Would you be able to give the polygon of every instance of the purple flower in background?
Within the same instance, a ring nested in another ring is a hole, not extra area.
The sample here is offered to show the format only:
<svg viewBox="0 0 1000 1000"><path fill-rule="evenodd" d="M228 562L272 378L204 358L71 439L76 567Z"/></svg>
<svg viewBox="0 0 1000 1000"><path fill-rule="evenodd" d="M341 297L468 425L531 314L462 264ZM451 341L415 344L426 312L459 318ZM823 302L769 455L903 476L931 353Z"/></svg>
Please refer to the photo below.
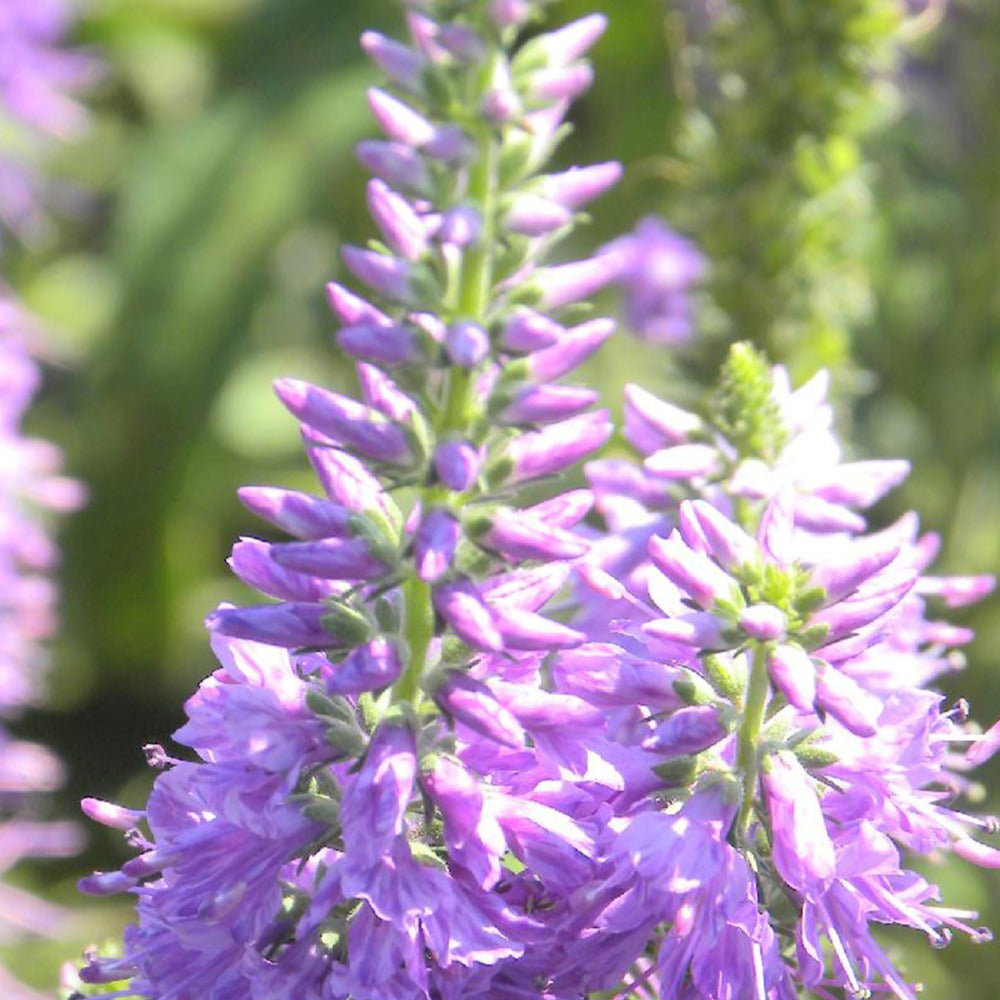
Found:
<svg viewBox="0 0 1000 1000"><path fill-rule="evenodd" d="M20 424L41 379L37 364L27 350L33 329L21 310L0 291L0 720L6 721L40 699L47 658L45 644L56 628L56 589L51 576L60 556L46 524L53 513L75 510L84 497L80 484L60 475L60 452L48 442L25 437ZM32 798L55 789L61 783L62 767L44 747L11 739L0 723L0 840L5 870L26 857L59 857L73 854L80 848L80 833L73 824L32 820ZM67 923L67 914L13 886L1 885L0 890L0 922L4 935L22 933L56 935ZM36 996L0 970L4 994L15 998Z"/></svg>
<svg viewBox="0 0 1000 1000"><path fill-rule="evenodd" d="M641 339L660 344L678 344L692 338L694 319L690 296L692 290L705 276L706 262L692 241L672 231L658 217L650 216L640 221L633 232L606 246L602 252L614 258L617 264L616 282L623 292L625 301L625 314L628 325Z"/></svg>
<svg viewBox="0 0 1000 1000"><path fill-rule="evenodd" d="M71 7L63 0L6 0L0 9L0 123L19 126L19 141L0 154L0 225L23 235L39 222L38 191L41 182L33 165L40 139L47 137L65 140L79 134L87 120L85 110L69 96L71 92L93 77L95 64L89 57L62 48L62 42L71 22Z"/></svg>

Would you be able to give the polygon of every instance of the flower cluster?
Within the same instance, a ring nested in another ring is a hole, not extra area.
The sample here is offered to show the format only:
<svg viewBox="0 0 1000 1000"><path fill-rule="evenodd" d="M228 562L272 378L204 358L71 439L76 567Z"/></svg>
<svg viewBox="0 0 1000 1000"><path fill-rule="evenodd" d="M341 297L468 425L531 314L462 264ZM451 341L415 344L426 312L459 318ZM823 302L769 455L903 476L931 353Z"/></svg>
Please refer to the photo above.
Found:
<svg viewBox="0 0 1000 1000"><path fill-rule="evenodd" d="M976 915L942 906L937 889L908 867L902 852L933 854L948 850L983 867L1000 867L1000 851L981 840L997 822L967 815L950 802L969 788L966 771L995 750L997 728L982 739L967 724L964 703L948 709L927 683L961 662L952 651L972 637L968 631L928 617L930 600L958 607L990 592L989 577L940 578L923 575L938 549L934 536L919 536L913 514L880 532L864 534L863 510L906 473L903 463L840 463L819 381L790 394L783 371L770 376L751 348L734 347L709 421L700 420L635 389L630 393L629 434L648 454L638 478L671 489L656 497L664 512L629 515L618 536L592 548L588 582L595 594L585 613L616 641L586 645L562 656L553 674L564 690L581 690L578 675L591 676L596 665L623 658L642 685L634 688L635 703L670 683L683 704L666 708L659 698L612 721L617 738L659 755L656 771L670 788L668 807L634 814L616 847L626 896L616 898L598 926L621 929L645 927L656 946L652 970L664 998L686 982L689 996L795 997L803 987L822 997L868 995L873 988L910 1000L915 995L872 936L871 925L893 923L921 930L938 946L957 928L982 941L990 934L968 924ZM601 499L612 517L623 514L622 472L599 463L589 471L609 490ZM610 565L628 568L629 590L607 572ZM682 832L691 851L678 848Z"/></svg>
<svg viewBox="0 0 1000 1000"><path fill-rule="evenodd" d="M158 777L142 811L86 799L87 815L123 832L136 857L82 881L89 894L134 894L138 912L120 954L91 953L80 978L117 996L181 1000L407 1000L467 998L574 1000L601 991L648 992L665 1000L793 1000L804 989L818 997L914 994L872 935L874 923L914 927L942 945L954 928L986 937L907 864L903 852L951 852L996 868L1000 852L986 841L994 823L961 812L952 800L969 789L968 768L1000 747L1000 728L978 737L960 705L948 709L926 684L955 665L968 632L928 616L934 600L956 607L989 591L991 579L925 576L937 544L910 517L869 535L863 512L907 474L905 462L842 462L820 376L797 391L750 346L734 347L703 417L629 387L624 432L644 461L600 460L586 466L592 489L573 489L525 507L520 487L550 482L603 445L611 428L592 391L561 382L613 332L583 309L585 297L638 266L639 251L627 240L572 264L545 264L548 249L571 229L577 211L619 177L615 163L542 173L562 134L570 101L591 83L584 55L605 27L598 15L519 41L542 4L525 0L424 0L408 4L409 45L367 32L361 44L391 82L368 97L384 138L359 145L378 242L343 249L344 265L367 293L329 286L339 348L358 362L360 401L303 381L279 380L275 391L299 425L321 493L250 485L239 492L246 507L287 537L238 541L229 562L237 576L268 599L250 607L221 606L207 620L220 666L187 703L179 756L148 746ZM675 285L641 288L644 319L670 314ZM692 278L702 265L685 246Z"/></svg>
<svg viewBox="0 0 1000 1000"><path fill-rule="evenodd" d="M694 334L694 311L690 293L705 277L706 263L693 242L668 228L659 217L649 216L640 221L633 232L614 241L603 250L617 260L618 272L614 280L624 295L626 321L630 329L643 340L658 344L679 345L692 338Z"/></svg>
<svg viewBox="0 0 1000 1000"><path fill-rule="evenodd" d="M39 698L46 659L44 643L54 632L56 593L50 574L58 561L58 550L45 528L49 513L71 511L82 503L81 485L59 474L61 454L50 442L26 437L20 424L41 380L33 349L39 338L31 320L4 285L0 275L0 724ZM0 6L0 126L4 133L4 148L0 150L0 245L6 228L23 237L41 217L38 201L39 178L32 165L39 136L66 136L79 129L84 113L64 92L90 75L90 60L58 48L68 21L68 8L59 0L11 0ZM74 824L42 821L38 811L38 794L54 790L61 782L61 765L46 748L15 739L0 727L0 830L5 870L25 857L59 857L78 851L80 834ZM5 933L55 934L65 921L62 911L6 884L0 893L0 923ZM0 970L0 985L5 996L35 1000L38 995Z"/></svg>
<svg viewBox="0 0 1000 1000"><path fill-rule="evenodd" d="M38 698L45 661L44 643L55 627L55 589L49 576L59 552L45 530L43 513L73 510L82 499L80 484L59 475L60 452L49 442L23 437L21 419L37 387L39 371L27 349L28 324L12 302L0 296L0 721L9 719ZM35 809L38 793L50 791L60 784L61 765L46 748L14 739L0 725L0 827L5 869L23 857L47 857L71 855L79 848L79 834L73 824L41 822ZM53 933L62 923L61 911L7 885L0 891L0 925L6 930L45 934ZM5 995L17 998L31 996L1 971Z"/></svg>
<svg viewBox="0 0 1000 1000"><path fill-rule="evenodd" d="M65 139L78 134L86 121L85 111L67 94L93 76L94 63L86 56L60 47L70 21L70 9L65 0L6 0L0 11L0 124L8 131L15 127L19 143L5 141L5 149L0 152L0 225L20 234L28 233L39 220L38 195L39 177L31 163L36 157L39 137L48 136Z"/></svg>
<svg viewBox="0 0 1000 1000"><path fill-rule="evenodd" d="M220 607L207 622L222 666L191 700L177 741L198 753L196 762L151 755L165 767L142 814L90 800L85 807L97 819L126 830L143 852L116 871L84 880L87 892L135 892L139 919L120 958L94 956L81 976L92 983L129 979L137 995L192 999L462 996L520 994L559 974L570 985L586 973L586 955L568 953L560 971L547 967L577 920L568 897L595 877L604 800L622 785L618 771L568 738L567 723L601 740L602 715L581 699L546 691L540 682L548 655L583 643L583 634L544 613L589 545L574 529L593 506L589 490L571 490L524 509L515 502L518 486L554 477L605 443L612 429L606 412L592 412L595 392L562 383L614 330L606 319L571 320L578 303L607 280L608 262L600 258L547 267L542 259L584 206L619 178L616 163L540 173L562 135L569 101L591 84L583 55L605 29L595 15L516 45L535 3L427 4L409 12L410 45L368 32L361 44L392 82L368 96L384 138L360 143L358 157L374 174L367 199L382 239L366 248L344 247L344 265L369 290L365 299L337 283L328 288L340 348L358 361L361 402L303 381L279 380L276 394L297 419L323 495L253 485L239 492L245 505L295 541L240 540L229 561L236 575L272 600L252 607Z"/></svg>

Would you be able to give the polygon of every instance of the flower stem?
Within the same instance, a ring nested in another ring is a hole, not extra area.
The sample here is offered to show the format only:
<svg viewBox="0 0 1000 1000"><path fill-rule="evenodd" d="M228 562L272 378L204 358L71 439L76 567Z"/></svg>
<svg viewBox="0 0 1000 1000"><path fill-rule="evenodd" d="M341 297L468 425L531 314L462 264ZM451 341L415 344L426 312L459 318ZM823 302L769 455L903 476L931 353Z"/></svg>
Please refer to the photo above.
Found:
<svg viewBox="0 0 1000 1000"><path fill-rule="evenodd" d="M494 220L497 195L499 150L497 138L491 126L483 124L478 131L478 154L469 178L468 199L479 212L483 224L480 240L465 252L459 276L456 311L460 318L481 323L485 322L491 299L494 262ZM430 585L413 575L404 586L404 632L408 649L407 667L394 687L393 700L414 703L418 697L429 646L434 635L434 612ZM456 366L449 371L446 395L437 430L440 436L467 436L474 417L474 371ZM437 487L431 486L420 490L419 499L425 505L430 504L440 491Z"/></svg>
<svg viewBox="0 0 1000 1000"><path fill-rule="evenodd" d="M743 780L743 797L736 825L737 836L741 838L747 833L752 815L759 769L758 744L770 687L767 666L767 646L758 642L754 647L752 664L744 706L744 715L738 734L737 765Z"/></svg>

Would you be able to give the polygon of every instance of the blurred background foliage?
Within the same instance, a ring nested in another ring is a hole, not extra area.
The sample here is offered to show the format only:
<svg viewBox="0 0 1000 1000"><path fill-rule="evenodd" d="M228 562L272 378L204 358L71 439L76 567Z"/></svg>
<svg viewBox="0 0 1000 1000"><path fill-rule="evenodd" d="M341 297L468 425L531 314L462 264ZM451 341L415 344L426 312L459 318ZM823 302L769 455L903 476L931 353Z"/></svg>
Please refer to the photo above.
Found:
<svg viewBox="0 0 1000 1000"><path fill-rule="evenodd" d="M49 742L67 761L69 778L57 811L69 817L84 793L139 805L149 781L140 746L167 739L181 719L183 701L213 666L201 620L219 600L247 600L224 563L235 536L264 530L236 503L235 488L253 482L309 487L295 424L273 400L268 383L277 375L298 375L349 388L354 375L335 353L322 286L340 273L338 245L370 235L353 142L374 132L363 92L376 75L361 58L356 39L365 26L399 33L399 12L390 0L91 0L76 39L100 49L108 71L91 96L95 122L89 136L52 163L67 211L48 233L4 261L13 285L52 330L49 386L32 418L35 430L65 445L71 469L91 487L91 503L64 528L63 635L55 646L51 704L20 722L20 733ZM944 539L941 572L1000 572L1000 9L995 0L952 0L942 18L886 0L555 0L554 20L603 8L612 26L595 51L596 87L577 107L575 133L559 153L560 164L618 158L628 168L624 182L598 205L579 243L597 246L655 210L702 244L715 266L702 298L706 339L678 365L666 348L614 340L588 371L613 408L627 379L689 402L718 345L731 337L753 337L804 377L824 363L836 367L841 421L855 454L910 458L915 472L877 514L885 520L912 506ZM20 879L78 907L69 940L20 946L3 961L38 985L52 988L59 962L128 920L122 907L77 904L71 884L86 869L117 867L125 848L107 831L92 829L85 858L20 872ZM942 953L900 937L906 965L932 998L993 997L1000 977L1000 952L958 941ZM995 597L964 616L979 631L966 674L945 684L950 697L968 696L984 725L1000 714L1000 602ZM935 870L949 898L1000 928L998 879L957 867ZM1000 767L985 776L1000 789ZM983 808L1000 810L995 792Z"/></svg>

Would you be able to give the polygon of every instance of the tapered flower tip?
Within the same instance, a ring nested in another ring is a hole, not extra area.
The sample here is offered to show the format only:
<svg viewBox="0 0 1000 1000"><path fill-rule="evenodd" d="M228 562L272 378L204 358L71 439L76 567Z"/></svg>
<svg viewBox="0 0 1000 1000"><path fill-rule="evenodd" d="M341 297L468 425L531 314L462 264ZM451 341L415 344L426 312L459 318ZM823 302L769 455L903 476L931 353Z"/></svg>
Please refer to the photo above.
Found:
<svg viewBox="0 0 1000 1000"><path fill-rule="evenodd" d="M548 198L571 210L577 209L603 194L619 181L623 172L620 164L613 161L581 167L573 167L564 172L544 177L540 180L538 188Z"/></svg>
<svg viewBox="0 0 1000 1000"><path fill-rule="evenodd" d="M420 259L426 251L428 243L427 225L404 198L395 192L382 179L372 178L367 186L367 199L370 213L391 248L407 260L414 261Z"/></svg>
<svg viewBox="0 0 1000 1000"><path fill-rule="evenodd" d="M99 799L87 797L81 800L81 808L85 815L92 820L110 828L126 831L136 826L145 817L145 813L141 811L128 809Z"/></svg>
<svg viewBox="0 0 1000 1000"><path fill-rule="evenodd" d="M573 648L583 643L586 637L582 632L530 611L515 607L508 606L503 608L493 608L493 615L502 636L505 648L520 650L552 650Z"/></svg>
<svg viewBox="0 0 1000 1000"><path fill-rule="evenodd" d="M508 447L506 456L512 466L509 481L515 483L560 472L602 446L613 433L613 425L606 410L582 415L549 426L540 431L523 435L512 442Z"/></svg>
<svg viewBox="0 0 1000 1000"><path fill-rule="evenodd" d="M875 736L878 731L878 724L883 708L882 702L864 689L854 680L839 670L819 661L816 665L816 705L827 712L851 732L863 738Z"/></svg>
<svg viewBox="0 0 1000 1000"><path fill-rule="evenodd" d="M684 500L680 505L678 523L681 533L690 546L697 549L702 543L710 555L723 566L731 569L750 562L759 555L759 547L756 541L739 526L710 503L703 500Z"/></svg>
<svg viewBox="0 0 1000 1000"><path fill-rule="evenodd" d="M427 59L420 53L394 40L374 31L366 31L361 35L360 42L363 50L389 78L407 88L416 89L420 86L422 73Z"/></svg>
<svg viewBox="0 0 1000 1000"><path fill-rule="evenodd" d="M615 325L613 320L606 318L596 318L571 329L562 334L554 345L536 351L529 359L531 377L536 381L553 381L570 372L590 357L614 331Z"/></svg>
<svg viewBox="0 0 1000 1000"><path fill-rule="evenodd" d="M811 660L804 650L799 646L783 644L776 647L768 657L767 668L772 680L777 688L794 707L804 712L813 712L816 696L816 672Z"/></svg>
<svg viewBox="0 0 1000 1000"><path fill-rule="evenodd" d="M679 532L675 530L667 539L654 536L648 542L648 552L654 564L678 587L686 593L698 604L707 610L718 600L726 600L736 588L736 582L708 557L692 549L685 544Z"/></svg>
<svg viewBox="0 0 1000 1000"><path fill-rule="evenodd" d="M553 66L539 70L531 75L528 87L529 96L536 101L552 102L572 100L587 90L592 84L594 77L593 68L586 62L578 62L563 66Z"/></svg>
<svg viewBox="0 0 1000 1000"><path fill-rule="evenodd" d="M368 93L369 104L376 120L389 139L416 148L425 145L434 139L435 133L434 126L408 105L382 90L373 87Z"/></svg>
<svg viewBox="0 0 1000 1000"><path fill-rule="evenodd" d="M923 577L918 580L916 589L920 595L941 597L949 608L962 607L980 600L993 592L997 581L992 575L979 575L977 576L947 577Z"/></svg>
<svg viewBox="0 0 1000 1000"><path fill-rule="evenodd" d="M514 311L504 325L501 335L501 343L504 348L518 352L532 352L555 345L565 333L565 328L549 318L526 308L521 308Z"/></svg>
<svg viewBox="0 0 1000 1000"><path fill-rule="evenodd" d="M665 446L680 444L688 439L689 435L699 430L702 424L699 417L662 400L635 384L627 384L624 391L625 401L625 433L630 442L647 454Z"/></svg>
<svg viewBox="0 0 1000 1000"><path fill-rule="evenodd" d="M565 65L583 56L604 33L608 25L608 18L602 14L594 13L581 18L554 31L540 37L537 41L552 65Z"/></svg>
<svg viewBox="0 0 1000 1000"><path fill-rule="evenodd" d="M392 326L392 320L378 309L352 292L335 282L331 282L326 287L327 301L331 309L344 325L367 324L379 326Z"/></svg>
<svg viewBox="0 0 1000 1000"><path fill-rule="evenodd" d="M208 630L230 636L289 648L306 647L325 647L331 644L332 638L321 623L328 610L321 604L288 602L275 605L263 605L240 608L223 606L208 616L205 623Z"/></svg>
<svg viewBox="0 0 1000 1000"><path fill-rule="evenodd" d="M492 613L471 581L464 580L443 584L435 588L433 596L435 608L460 638L474 648L489 651L500 651L503 647L503 638Z"/></svg>
<svg viewBox="0 0 1000 1000"><path fill-rule="evenodd" d="M864 539L846 546L846 551L820 564L811 574L810 582L827 590L827 603L836 602L850 594L891 564L900 553L902 546L898 539L876 536L871 539Z"/></svg>
<svg viewBox="0 0 1000 1000"><path fill-rule="evenodd" d="M384 254L346 245L341 248L341 256L346 266L358 280L366 284L379 294L396 301L406 303L412 299L412 289L410 281L410 267L406 262Z"/></svg>
<svg viewBox="0 0 1000 1000"><path fill-rule="evenodd" d="M906 478L910 471L910 463L904 460L871 460L839 464L827 473L819 474L801 485L805 491L812 492L828 501L867 509Z"/></svg>

